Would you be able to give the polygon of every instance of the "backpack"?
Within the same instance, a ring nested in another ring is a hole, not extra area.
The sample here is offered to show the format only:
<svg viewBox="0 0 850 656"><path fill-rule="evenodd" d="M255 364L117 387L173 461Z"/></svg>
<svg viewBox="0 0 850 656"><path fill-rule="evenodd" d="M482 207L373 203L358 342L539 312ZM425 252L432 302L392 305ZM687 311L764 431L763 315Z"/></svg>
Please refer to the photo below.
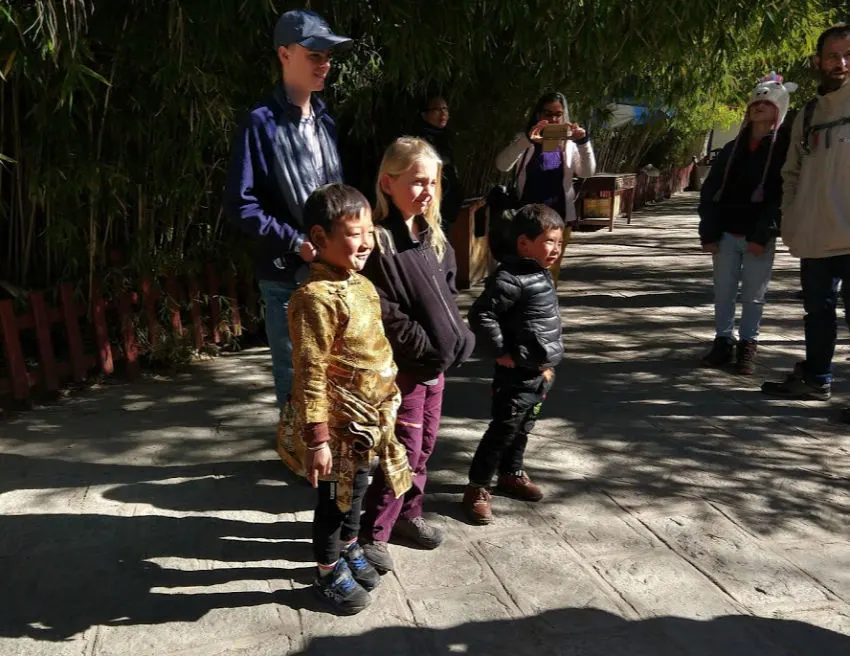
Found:
<svg viewBox="0 0 850 656"><path fill-rule="evenodd" d="M803 150L806 154L810 154L811 150L809 145L811 135L813 131L812 124L814 112L817 105L817 98L815 98L806 103L803 110L803 120L801 142Z"/></svg>
<svg viewBox="0 0 850 656"><path fill-rule="evenodd" d="M826 130L825 147L829 148L831 144L830 133L832 128L850 124L850 116L846 116L831 122L827 123L813 125L813 118L815 109L817 105L817 99L813 99L806 104L803 110L803 126L801 140L801 144L804 154L811 154L811 138L814 133Z"/></svg>

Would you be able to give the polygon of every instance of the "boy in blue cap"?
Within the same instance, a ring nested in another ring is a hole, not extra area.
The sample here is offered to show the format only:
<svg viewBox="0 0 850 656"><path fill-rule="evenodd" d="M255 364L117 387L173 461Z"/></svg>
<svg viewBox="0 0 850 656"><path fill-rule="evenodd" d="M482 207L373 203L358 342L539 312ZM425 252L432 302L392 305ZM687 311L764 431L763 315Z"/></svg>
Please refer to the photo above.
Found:
<svg viewBox="0 0 850 656"><path fill-rule="evenodd" d="M297 282L306 272L306 265L315 258L315 249L304 233L302 211L306 199L319 186L343 181L336 143L336 128L324 104L314 93L323 91L330 68L332 51L352 42L349 38L333 34L325 21L312 11L293 10L283 14L275 26L273 43L282 71L282 82L275 87L269 97L255 106L237 131L224 196L224 208L229 220L255 240L255 272L266 308L266 330L271 352L276 396L279 408L283 408L290 392L292 376L292 351L287 318L288 304Z"/></svg>

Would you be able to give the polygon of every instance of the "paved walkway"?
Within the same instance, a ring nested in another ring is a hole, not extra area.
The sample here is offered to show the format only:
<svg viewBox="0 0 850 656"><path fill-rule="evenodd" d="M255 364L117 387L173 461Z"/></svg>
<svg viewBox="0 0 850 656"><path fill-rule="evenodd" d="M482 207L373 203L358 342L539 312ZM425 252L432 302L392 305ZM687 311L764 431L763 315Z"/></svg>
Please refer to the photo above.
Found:
<svg viewBox="0 0 850 656"><path fill-rule="evenodd" d="M444 427L433 465L427 510L447 530L448 542L434 553L393 546L398 572L385 578L372 609L353 619L319 614L308 591L311 490L287 477L270 447L275 416L267 350L251 350L196 365L175 378L111 383L0 425L0 656L161 655L280 656L287 654L474 655L850 655L850 456L845 428L829 422L830 404L770 401L757 392L761 377L746 380L693 367L712 335L708 257L697 251L694 197L685 195L635 215L632 226L578 235L569 250L560 291L568 356L530 445L528 469L548 495L537 505L496 498L497 523L482 529L462 522L458 503L472 451L487 422L488 366L477 360L453 374L447 388ZM798 264L781 250L761 341L766 375L788 368L802 352L800 303L795 297ZM845 345L838 350L839 376L848 369ZM850 392L840 378L837 393Z"/></svg>

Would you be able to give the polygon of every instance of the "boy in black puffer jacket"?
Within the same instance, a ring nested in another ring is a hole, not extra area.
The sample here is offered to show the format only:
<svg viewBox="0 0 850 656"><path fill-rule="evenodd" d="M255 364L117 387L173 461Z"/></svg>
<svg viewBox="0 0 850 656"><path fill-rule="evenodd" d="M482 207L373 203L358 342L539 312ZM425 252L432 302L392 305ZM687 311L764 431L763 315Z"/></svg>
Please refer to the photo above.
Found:
<svg viewBox="0 0 850 656"><path fill-rule="evenodd" d="M526 205L517 211L510 223L509 233L514 246L512 254L503 256L500 266L488 280L485 289L470 310L469 321L479 343L491 352L496 362L492 391L491 422L476 451L469 473L469 484L464 495L463 508L472 523L485 524L492 521L489 487L494 475L498 473L498 489L511 496L528 501L539 501L544 494L532 483L523 469L523 458L528 437L554 379L554 368L563 357L559 303L550 268L562 254L564 222L555 211L542 204Z"/></svg>

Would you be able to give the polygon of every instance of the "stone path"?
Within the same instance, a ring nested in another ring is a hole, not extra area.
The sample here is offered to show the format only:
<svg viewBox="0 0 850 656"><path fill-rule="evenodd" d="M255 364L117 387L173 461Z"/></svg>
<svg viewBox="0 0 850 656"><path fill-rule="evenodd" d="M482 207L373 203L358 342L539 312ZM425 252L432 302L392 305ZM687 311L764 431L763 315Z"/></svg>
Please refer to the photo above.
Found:
<svg viewBox="0 0 850 656"><path fill-rule="evenodd" d="M757 391L761 376L746 380L693 367L712 335L710 260L696 249L694 197L684 195L635 215L631 227L576 235L564 266L561 299L568 356L530 444L528 468L548 497L536 506L496 497L497 523L485 528L467 526L458 511L464 475L488 414L488 364L476 360L453 374L446 393L444 428L433 463L427 511L447 530L448 542L434 553L393 546L398 572L385 577L372 609L353 619L319 613L309 593L311 489L287 477L270 447L275 417L268 352L258 348L197 365L175 378L103 385L0 425L0 656L204 655L275 656L287 654L510 655L850 655L850 461L846 427L831 423L829 404L770 401ZM801 307L795 296L798 264L781 249L761 340L765 374L776 375L802 354ZM846 345L837 353L839 376L848 369Z"/></svg>

